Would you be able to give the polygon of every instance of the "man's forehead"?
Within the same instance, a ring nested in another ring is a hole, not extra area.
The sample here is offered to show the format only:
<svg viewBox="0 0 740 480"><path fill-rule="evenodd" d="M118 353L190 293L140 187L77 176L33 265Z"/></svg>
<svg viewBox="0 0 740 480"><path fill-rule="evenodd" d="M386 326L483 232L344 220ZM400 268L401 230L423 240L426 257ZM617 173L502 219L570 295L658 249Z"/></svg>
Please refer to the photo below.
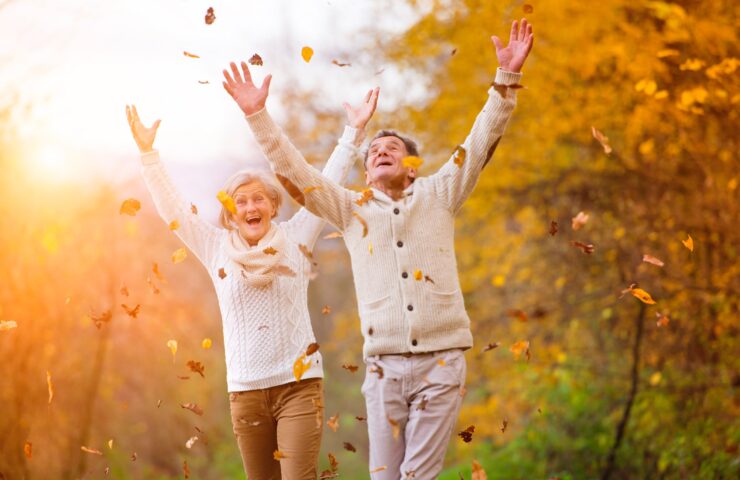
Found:
<svg viewBox="0 0 740 480"><path fill-rule="evenodd" d="M371 142L370 147L378 146L384 143L395 143L399 145L404 145L403 141L399 138L395 136L385 136L377 138Z"/></svg>

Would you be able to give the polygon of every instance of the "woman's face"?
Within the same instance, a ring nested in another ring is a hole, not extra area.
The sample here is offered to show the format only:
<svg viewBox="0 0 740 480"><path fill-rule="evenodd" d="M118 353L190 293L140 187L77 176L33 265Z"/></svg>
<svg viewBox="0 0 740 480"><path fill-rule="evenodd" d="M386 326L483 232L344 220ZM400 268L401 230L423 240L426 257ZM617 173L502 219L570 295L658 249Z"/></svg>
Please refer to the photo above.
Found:
<svg viewBox="0 0 740 480"><path fill-rule="evenodd" d="M265 186L260 181L252 181L238 187L233 196L235 203L237 212L235 219L242 237L252 246L256 245L267 233L270 229L272 219L276 213L276 208Z"/></svg>

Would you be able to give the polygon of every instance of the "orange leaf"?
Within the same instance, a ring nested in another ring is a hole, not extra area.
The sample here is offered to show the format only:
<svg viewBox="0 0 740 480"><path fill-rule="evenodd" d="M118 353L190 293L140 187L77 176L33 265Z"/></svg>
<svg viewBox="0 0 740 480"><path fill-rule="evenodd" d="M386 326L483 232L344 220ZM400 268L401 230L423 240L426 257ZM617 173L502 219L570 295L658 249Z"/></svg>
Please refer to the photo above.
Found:
<svg viewBox="0 0 740 480"><path fill-rule="evenodd" d="M374 196L373 192L369 187L368 189L364 189L361 193L361 197L355 200L355 203L359 206L361 206L365 204L370 200L374 198Z"/></svg>
<svg viewBox="0 0 740 480"><path fill-rule="evenodd" d="M222 279L226 277L227 275L224 269L225 268L220 268L218 272L218 276Z"/></svg>
<svg viewBox="0 0 740 480"><path fill-rule="evenodd" d="M311 366L311 361L304 363L303 362L306 358L306 354L302 354L294 363L293 368L293 372L297 382L299 382L304 374Z"/></svg>
<svg viewBox="0 0 740 480"><path fill-rule="evenodd" d="M343 237L343 234L341 232L337 231L333 232L332 232L324 236L323 239L330 239L339 238Z"/></svg>
<svg viewBox="0 0 740 480"><path fill-rule="evenodd" d="M309 345L306 350L305 355L307 357L311 355L319 350L319 344L314 342Z"/></svg>
<svg viewBox="0 0 740 480"><path fill-rule="evenodd" d="M306 63L309 63L314 53L313 49L311 47L305 46L304 46L301 51L301 55L303 59Z"/></svg>
<svg viewBox="0 0 740 480"><path fill-rule="evenodd" d="M333 432L337 432L337 431L339 427L339 421L338 414L334 415L334 416L330 417L328 421L327 420L327 425Z"/></svg>
<svg viewBox="0 0 740 480"><path fill-rule="evenodd" d="M32 443L27 441L26 441L24 445L24 453L27 459L32 459L33 454L32 453Z"/></svg>
<svg viewBox="0 0 740 480"><path fill-rule="evenodd" d="M271 246L267 246L262 252L268 255L275 255L278 251Z"/></svg>
<svg viewBox="0 0 740 480"><path fill-rule="evenodd" d="M180 404L181 408L183 408L191 411L197 415L202 416L204 412L201 407L194 403L187 403L183 404Z"/></svg>
<svg viewBox="0 0 740 480"><path fill-rule="evenodd" d="M169 223L168 228L173 231L178 229L180 226L178 220L174 220Z"/></svg>
<svg viewBox="0 0 740 480"><path fill-rule="evenodd" d="M187 258L187 252L185 248L180 248L173 252L173 253L171 258L174 265L182 262L183 261Z"/></svg>
<svg viewBox="0 0 740 480"><path fill-rule="evenodd" d="M191 360L187 362L187 364L188 368L192 371L199 374L204 378L204 365L200 362L198 362Z"/></svg>
<svg viewBox="0 0 740 480"><path fill-rule="evenodd" d="M693 252L693 250L694 246L692 237L689 234L688 237L686 240L682 240L682 242L686 248Z"/></svg>
<svg viewBox="0 0 740 480"><path fill-rule="evenodd" d="M323 315L327 315L331 313L331 308L329 305L325 305L322 309L322 313Z"/></svg>
<svg viewBox="0 0 740 480"><path fill-rule="evenodd" d="M132 308L127 306L126 304L121 304L121 307L124 309L127 314L133 318L137 318L141 305L139 304Z"/></svg>
<svg viewBox="0 0 740 480"><path fill-rule="evenodd" d="M275 450L273 454L273 456L274 460L279 461L280 459L287 458L281 451L277 450Z"/></svg>
<svg viewBox="0 0 740 480"><path fill-rule="evenodd" d="M515 355L518 359L520 355L526 351L528 352L529 348L529 341L517 341L510 347L510 351L515 354Z"/></svg>
<svg viewBox="0 0 740 480"><path fill-rule="evenodd" d="M54 396L54 389L51 378L51 375L49 371L47 371L47 377L48 397L48 401L49 405L51 403Z"/></svg>
<svg viewBox="0 0 740 480"><path fill-rule="evenodd" d="M630 293L644 303L649 304L654 304L656 303L651 297L649 293L642 289L638 288L631 288Z"/></svg>
<svg viewBox="0 0 740 480"><path fill-rule="evenodd" d="M210 349L212 346L212 340L209 338L204 338L201 345L203 349Z"/></svg>
<svg viewBox="0 0 740 480"><path fill-rule="evenodd" d="M16 328L17 328L17 322L13 321L0 321L0 331L4 331L9 330Z"/></svg>
<svg viewBox="0 0 740 480"><path fill-rule="evenodd" d="M99 450L95 449L86 447L85 446L81 446L81 450L84 452L88 453L102 456L104 454Z"/></svg>
<svg viewBox="0 0 740 480"><path fill-rule="evenodd" d="M351 373L355 373L358 369L359 367L354 365L348 364L344 364L343 363L342 368L347 370L351 372Z"/></svg>
<svg viewBox="0 0 740 480"><path fill-rule="evenodd" d="M131 198L124 200L119 210L119 214L124 214L132 216L135 216L138 211L140 210L141 206L140 202L138 200Z"/></svg>
<svg viewBox="0 0 740 480"><path fill-rule="evenodd" d="M186 51L183 51L183 53L186 57L195 58L200 58L200 56L190 53Z"/></svg>
<svg viewBox="0 0 740 480"><path fill-rule="evenodd" d="M472 475L471 480L487 480L487 476L482 466L475 460L473 460L472 465Z"/></svg>
<svg viewBox="0 0 740 480"><path fill-rule="evenodd" d="M248 61L249 65L261 66L263 65L263 61L261 57L256 53L252 55Z"/></svg>
<svg viewBox="0 0 740 480"><path fill-rule="evenodd" d="M465 160L466 156L466 152L465 148L461 145L458 145L455 150L453 154L455 155L454 159L454 163L460 168L461 168Z"/></svg>
<svg viewBox="0 0 740 480"><path fill-rule="evenodd" d="M205 16L205 24L210 25L214 22L216 18L214 13L214 9L211 7L209 7Z"/></svg>

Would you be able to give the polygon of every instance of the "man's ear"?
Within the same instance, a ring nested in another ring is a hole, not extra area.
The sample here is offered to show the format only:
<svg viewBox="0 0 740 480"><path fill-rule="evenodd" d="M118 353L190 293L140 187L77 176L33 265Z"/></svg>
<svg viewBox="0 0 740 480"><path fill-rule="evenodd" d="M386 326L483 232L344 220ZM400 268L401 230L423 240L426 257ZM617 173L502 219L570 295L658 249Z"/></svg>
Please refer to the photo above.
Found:
<svg viewBox="0 0 740 480"><path fill-rule="evenodd" d="M408 171L408 178L412 180L413 180L416 178L417 174L417 170L412 168L411 167Z"/></svg>
<svg viewBox="0 0 740 480"><path fill-rule="evenodd" d="M366 169L365 174L365 181L367 185L370 185L370 178L369 173Z"/></svg>

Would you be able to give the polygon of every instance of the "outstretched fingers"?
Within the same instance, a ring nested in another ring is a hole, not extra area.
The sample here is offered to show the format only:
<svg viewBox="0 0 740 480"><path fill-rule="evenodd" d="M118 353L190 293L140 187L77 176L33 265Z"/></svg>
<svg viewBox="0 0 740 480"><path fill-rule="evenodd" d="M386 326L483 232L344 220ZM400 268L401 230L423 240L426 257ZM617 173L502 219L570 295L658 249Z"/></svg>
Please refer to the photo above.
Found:
<svg viewBox="0 0 740 480"><path fill-rule="evenodd" d="M512 23L512 24L509 43L511 43L517 40L518 36L518 29L519 31L518 24L518 23L515 19Z"/></svg>
<svg viewBox="0 0 740 480"><path fill-rule="evenodd" d="M241 75L237 66L234 62L230 62L230 66L233 77L236 83L240 83L238 84L244 83L244 81L241 76Z"/></svg>
<svg viewBox="0 0 740 480"><path fill-rule="evenodd" d="M264 91L265 95L269 94L269 88L271 83L272 75L268 74L263 80L262 84L260 88L261 91ZM251 83L251 78L250 81Z"/></svg>
<svg viewBox="0 0 740 480"><path fill-rule="evenodd" d="M518 33L518 40L521 41L525 41L526 39L528 27L528 23L525 17L521 19L520 27Z"/></svg>
<svg viewBox="0 0 740 480"><path fill-rule="evenodd" d="M244 77L245 82L248 83L253 83L252 79L251 74L248 67L246 62L242 61L241 64L242 70Z"/></svg>

